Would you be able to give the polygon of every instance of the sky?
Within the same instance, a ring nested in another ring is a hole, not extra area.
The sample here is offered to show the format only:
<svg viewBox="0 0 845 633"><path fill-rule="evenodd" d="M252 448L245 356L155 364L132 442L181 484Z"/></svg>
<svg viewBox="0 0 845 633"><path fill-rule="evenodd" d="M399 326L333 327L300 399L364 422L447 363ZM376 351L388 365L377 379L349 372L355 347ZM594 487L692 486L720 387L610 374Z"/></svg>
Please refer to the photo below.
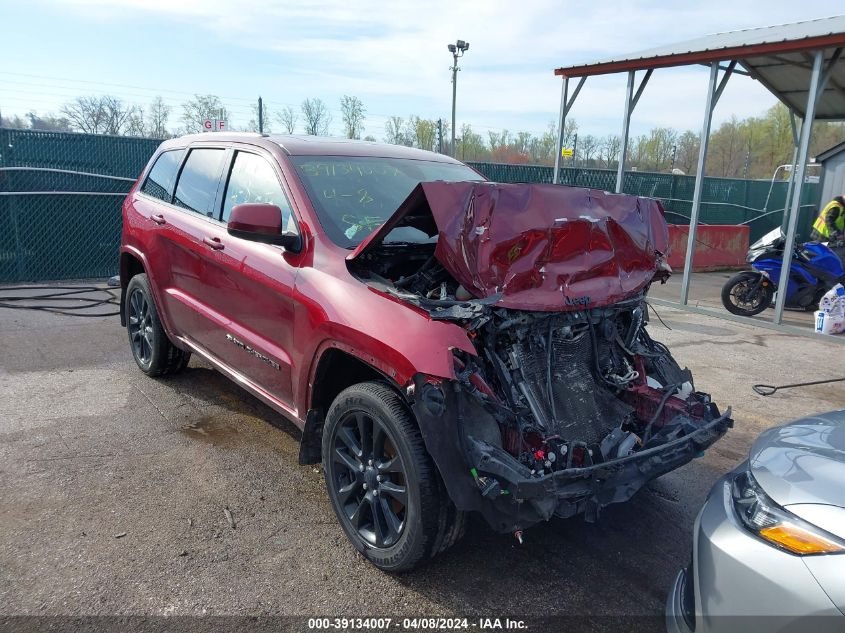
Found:
<svg viewBox="0 0 845 633"><path fill-rule="evenodd" d="M501 129L542 133L558 116L561 80L552 74L555 67L592 61L718 32L845 14L845 1L817 0L813 2L718 0L698 2L636 0L589 2L538 0L418 1L368 2L364 0L26 0L0 0L0 110L4 115L57 112L61 105L79 95L108 93L143 106L160 94L173 109L170 126L178 126L179 105L196 93L220 95L230 112L230 126L245 126L260 94L272 112L288 105L298 108L304 98L320 97L333 115L330 133L341 134L340 98L345 95L359 96L368 111L364 133L383 138L385 121L390 115L449 119L451 115L451 57L446 44L463 38L471 47L458 64L457 127L469 122L482 135ZM708 75L706 67L655 70L632 118L631 135L641 134L656 126L700 130ZM626 75L618 74L588 79L570 114L578 121L579 133L601 136L621 131ZM715 125L729 118L762 114L776 100L749 77L732 76L714 114Z"/></svg>

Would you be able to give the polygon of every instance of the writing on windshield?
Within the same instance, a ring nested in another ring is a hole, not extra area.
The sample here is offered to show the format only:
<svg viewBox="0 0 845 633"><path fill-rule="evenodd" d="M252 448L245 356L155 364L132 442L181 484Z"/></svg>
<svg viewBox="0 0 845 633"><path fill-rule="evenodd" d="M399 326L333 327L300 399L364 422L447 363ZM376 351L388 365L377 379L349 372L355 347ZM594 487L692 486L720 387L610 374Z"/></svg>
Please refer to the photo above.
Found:
<svg viewBox="0 0 845 633"><path fill-rule="evenodd" d="M482 179L478 174L464 165L456 163L376 157L334 157L296 156L292 159L323 227L333 242L345 247L356 246L393 214L418 183L426 181L441 180L454 181Z"/></svg>

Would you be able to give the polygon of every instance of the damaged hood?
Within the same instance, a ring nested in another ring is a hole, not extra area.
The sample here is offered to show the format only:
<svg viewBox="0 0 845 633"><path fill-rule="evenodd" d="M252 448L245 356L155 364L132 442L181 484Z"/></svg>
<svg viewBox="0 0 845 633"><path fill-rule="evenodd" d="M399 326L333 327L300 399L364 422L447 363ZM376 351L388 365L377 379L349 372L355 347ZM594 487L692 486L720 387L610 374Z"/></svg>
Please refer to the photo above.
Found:
<svg viewBox="0 0 845 633"><path fill-rule="evenodd" d="M391 217L346 258L352 261L388 241L391 230L408 225L437 238L435 257L470 294L479 299L500 295L496 305L507 308L556 311L606 306L635 295L651 282L658 270L667 270L663 262L668 248L668 231L661 205L656 200L575 187L541 184L506 184L483 182L421 182Z"/></svg>

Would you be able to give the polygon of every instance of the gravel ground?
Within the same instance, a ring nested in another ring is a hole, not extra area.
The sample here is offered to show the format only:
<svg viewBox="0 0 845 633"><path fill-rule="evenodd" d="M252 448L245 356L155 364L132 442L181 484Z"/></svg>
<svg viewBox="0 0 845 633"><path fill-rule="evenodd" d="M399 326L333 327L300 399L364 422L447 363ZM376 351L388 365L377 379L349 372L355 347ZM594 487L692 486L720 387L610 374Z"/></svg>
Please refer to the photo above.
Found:
<svg viewBox="0 0 845 633"><path fill-rule="evenodd" d="M592 630L619 629L619 617L637 630L659 630L666 594L678 569L688 562L694 517L713 481L743 459L754 437L764 428L810 413L845 407L842 385L787 391L765 399L751 392L751 384L820 379L841 372L840 347L828 348L823 342L662 308L661 315L672 331L652 319L651 334L669 345L678 360L693 370L698 388L711 392L720 405L733 405L736 427L700 459L652 483L628 503L605 509L596 525L578 519L553 521L527 531L521 547L509 536L495 535L479 520L472 520L465 538L444 555L414 573L394 577L369 566L346 541L328 503L320 469L297 465L299 431L290 423L197 359L183 375L161 380L146 378L135 366L117 318L75 318L44 313L0 310L0 616L185 615L407 616L422 615L565 618L589 616Z"/></svg>

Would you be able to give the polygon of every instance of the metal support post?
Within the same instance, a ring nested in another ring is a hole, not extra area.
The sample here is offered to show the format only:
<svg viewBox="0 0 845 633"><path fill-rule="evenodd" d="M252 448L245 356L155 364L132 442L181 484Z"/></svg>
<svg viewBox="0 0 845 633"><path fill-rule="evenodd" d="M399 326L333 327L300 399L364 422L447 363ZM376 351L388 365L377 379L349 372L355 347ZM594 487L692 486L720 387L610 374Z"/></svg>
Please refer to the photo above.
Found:
<svg viewBox="0 0 845 633"><path fill-rule="evenodd" d="M701 133L699 153L691 211L688 239L681 289L680 303L685 306L688 302L689 292L696 238L703 186L705 167L713 110L723 91L736 63L734 60L725 70L721 82L717 85L719 62L712 62L710 72L703 124Z"/></svg>
<svg viewBox="0 0 845 633"><path fill-rule="evenodd" d="M566 112L566 107L568 96L568 86L569 78L565 75L562 79L562 85L559 118L559 126L554 165L554 171L552 183L557 185L559 181L559 171L563 146Z"/></svg>
<svg viewBox="0 0 845 633"><path fill-rule="evenodd" d="M788 217L787 209L790 202L792 192L795 180L795 174L797 167L797 163L799 140L798 131L796 123L796 118L794 112L790 109L790 122L793 140L793 154L791 164L791 168L786 195L784 201L783 214L781 224L781 229L786 232Z"/></svg>
<svg viewBox="0 0 845 633"><path fill-rule="evenodd" d="M819 90L822 83L822 68L824 56L824 52L820 50L815 52L806 110L801 129L798 156L797 173L795 177L795 185L792 192L791 206L784 250L783 263L779 280L774 319L774 324L780 324L782 320L790 271L789 264L794 247L801 198L807 166L810 140Z"/></svg>
<svg viewBox="0 0 845 633"><path fill-rule="evenodd" d="M562 88L562 94L560 118L560 123L555 164L555 172L553 176L553 184L557 184L559 180L559 170L561 154L565 133L565 125L566 117L573 105L586 80L586 76L581 77L571 97L567 100L568 84L568 77L564 79L564 84Z"/></svg>
<svg viewBox="0 0 845 633"><path fill-rule="evenodd" d="M623 130L618 165L616 187L615 189L616 193L623 193L624 175L629 137L630 123L631 116L644 89L652 74L653 70L649 69L646 73L635 93L634 91L635 71L629 71L623 117Z"/></svg>

